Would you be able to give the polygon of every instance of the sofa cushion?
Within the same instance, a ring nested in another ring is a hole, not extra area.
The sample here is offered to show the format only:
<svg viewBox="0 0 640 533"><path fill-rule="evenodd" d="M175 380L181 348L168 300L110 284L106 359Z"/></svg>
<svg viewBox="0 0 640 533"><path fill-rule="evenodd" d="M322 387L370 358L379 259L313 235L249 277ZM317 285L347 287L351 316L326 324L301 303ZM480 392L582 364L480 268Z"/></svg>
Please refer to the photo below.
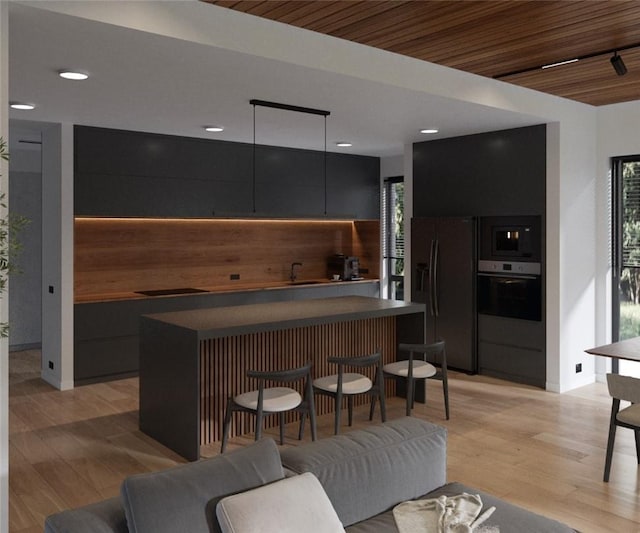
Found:
<svg viewBox="0 0 640 533"><path fill-rule="evenodd" d="M312 472L318 478L343 524L347 526L386 511L398 503L417 498L446 483L446 429L410 416L393 421L283 450L281 454L284 467L297 473Z"/></svg>
<svg viewBox="0 0 640 533"><path fill-rule="evenodd" d="M496 509L483 525L490 526L498 526L501 533L575 533L575 531L566 525L538 514L533 513L523 508L511 504L484 492L471 488L459 483L450 483L425 495L424 498L436 498L442 495L453 496L466 492L470 494L479 494L482 500L485 509L495 505ZM346 528L346 533L398 533L391 508L390 510Z"/></svg>
<svg viewBox="0 0 640 533"><path fill-rule="evenodd" d="M226 454L157 472L131 476L124 481L121 488L122 503L125 511L130 533L174 533L178 532L207 533L220 531L215 514L215 507L220 498L278 480L284 477L277 446L272 439L263 439L251 445Z"/></svg>
<svg viewBox="0 0 640 533"><path fill-rule="evenodd" d="M128 531L125 514L118 497L116 497L79 508L65 511L46 517L44 531L46 533L76 533L82 531L97 533L127 533Z"/></svg>
<svg viewBox="0 0 640 533"><path fill-rule="evenodd" d="M306 473L238 494L223 498L217 505L216 511L222 533L270 532L277 533L298 533L311 530L315 533L346 533L318 479L312 473Z"/></svg>

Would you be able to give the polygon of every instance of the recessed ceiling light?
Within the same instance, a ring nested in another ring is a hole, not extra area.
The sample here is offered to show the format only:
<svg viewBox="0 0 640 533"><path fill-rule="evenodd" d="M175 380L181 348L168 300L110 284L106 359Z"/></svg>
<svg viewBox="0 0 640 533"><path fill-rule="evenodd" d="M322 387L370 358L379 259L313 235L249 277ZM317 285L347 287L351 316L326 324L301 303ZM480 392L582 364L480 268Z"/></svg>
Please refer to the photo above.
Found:
<svg viewBox="0 0 640 533"><path fill-rule="evenodd" d="M89 76L85 73L84 72L72 71L64 70L59 72L59 76L65 79L72 80L86 80Z"/></svg>
<svg viewBox="0 0 640 533"><path fill-rule="evenodd" d="M205 128L204 129L209 132L221 132L225 129L223 127L219 126L205 126Z"/></svg>
<svg viewBox="0 0 640 533"><path fill-rule="evenodd" d="M14 109L21 110L32 110L36 107L35 106L34 104L24 103L20 103L16 102L10 104L10 107Z"/></svg>
<svg viewBox="0 0 640 533"><path fill-rule="evenodd" d="M429 128L431 129L424 129L420 130L420 133L425 134L433 134L438 133L439 130L434 128Z"/></svg>
<svg viewBox="0 0 640 533"><path fill-rule="evenodd" d="M341 141L340 142L336 142L336 145L339 147L351 147L352 145L352 143Z"/></svg>

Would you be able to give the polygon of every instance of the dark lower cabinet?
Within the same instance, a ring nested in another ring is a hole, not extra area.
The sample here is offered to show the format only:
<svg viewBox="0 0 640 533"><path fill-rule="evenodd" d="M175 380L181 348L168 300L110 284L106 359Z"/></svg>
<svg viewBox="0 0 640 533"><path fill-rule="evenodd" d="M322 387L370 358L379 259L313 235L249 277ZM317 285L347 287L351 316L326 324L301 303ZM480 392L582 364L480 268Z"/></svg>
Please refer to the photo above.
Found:
<svg viewBox="0 0 640 533"><path fill-rule="evenodd" d="M480 373L529 385L545 388L546 384L546 345L545 326L544 322L515 319L478 314L478 364Z"/></svg>
<svg viewBox="0 0 640 533"><path fill-rule="evenodd" d="M379 281L353 283L328 283L314 286L225 293L203 293L194 295L162 297L74 304L74 383L80 385L129 377L137 375L139 364L139 331L141 315L214 307L220 307L260 303L351 295L379 297Z"/></svg>

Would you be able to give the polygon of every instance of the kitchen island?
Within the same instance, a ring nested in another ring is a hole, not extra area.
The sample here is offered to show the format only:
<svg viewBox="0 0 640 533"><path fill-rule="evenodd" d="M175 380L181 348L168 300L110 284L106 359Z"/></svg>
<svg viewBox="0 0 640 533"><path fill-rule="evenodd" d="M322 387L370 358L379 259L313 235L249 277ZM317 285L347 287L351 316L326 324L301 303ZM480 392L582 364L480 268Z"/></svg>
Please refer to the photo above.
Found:
<svg viewBox="0 0 640 533"><path fill-rule="evenodd" d="M224 409L228 397L252 389L255 385L245 378L247 369L276 370L300 366L311 360L315 377L336 372L325 361L331 355L362 355L381 349L384 363L396 360L397 342L424 342L424 321L425 305L357 296L338 297L191 310L142 316L140 326L140 429L189 460L197 460L200 456L200 447L219 441L222 435ZM245 415L239 415L234 426L236 434L253 432L252 420ZM319 415L333 410L332 402L322 400L315 406ZM393 383L389 382L387 392L393 393Z"/></svg>

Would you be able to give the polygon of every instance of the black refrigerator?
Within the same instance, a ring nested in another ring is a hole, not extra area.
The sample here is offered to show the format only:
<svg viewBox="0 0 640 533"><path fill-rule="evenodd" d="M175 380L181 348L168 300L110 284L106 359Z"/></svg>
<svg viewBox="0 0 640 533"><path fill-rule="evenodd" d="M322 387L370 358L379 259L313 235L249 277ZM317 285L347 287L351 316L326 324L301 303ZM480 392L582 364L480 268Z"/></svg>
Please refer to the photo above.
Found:
<svg viewBox="0 0 640 533"><path fill-rule="evenodd" d="M471 373L477 372L477 323L475 285L476 279L476 220L472 217L429 217L425 218L413 218L411 222L411 301L426 303L426 342L431 343L440 339L445 340L448 366Z"/></svg>

